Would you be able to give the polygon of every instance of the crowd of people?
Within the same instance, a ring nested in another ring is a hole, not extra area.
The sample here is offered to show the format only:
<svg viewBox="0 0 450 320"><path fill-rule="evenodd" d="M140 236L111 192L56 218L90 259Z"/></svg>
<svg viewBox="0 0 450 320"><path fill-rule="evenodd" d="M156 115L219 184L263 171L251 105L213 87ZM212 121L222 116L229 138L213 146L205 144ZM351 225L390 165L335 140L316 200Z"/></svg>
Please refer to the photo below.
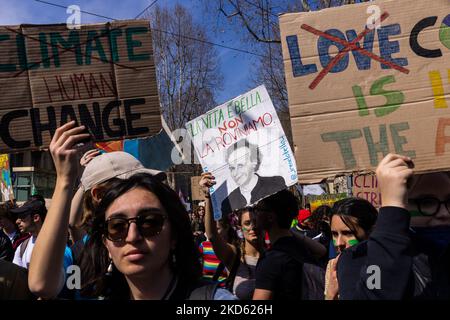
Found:
<svg viewBox="0 0 450 320"><path fill-rule="evenodd" d="M285 300L450 299L450 174L446 172L415 175L412 159L390 153L380 162L376 171L384 206L377 210L367 200L351 197L338 201L331 207L322 206L311 212L299 206L299 201L291 191L285 189L261 200L254 205L223 213L221 221L214 221L210 190L216 179L211 173L202 173L200 187L206 199L191 212L187 212L176 192L165 183L165 173L145 168L135 157L123 152L100 153L96 150L89 151L80 158L79 143L89 137L84 128L70 122L57 129L49 147L57 174L55 190L48 211L43 196L34 195L20 207L6 202L0 209L0 299L45 299L180 300ZM79 286L68 286L71 267L77 266L79 273Z"/></svg>

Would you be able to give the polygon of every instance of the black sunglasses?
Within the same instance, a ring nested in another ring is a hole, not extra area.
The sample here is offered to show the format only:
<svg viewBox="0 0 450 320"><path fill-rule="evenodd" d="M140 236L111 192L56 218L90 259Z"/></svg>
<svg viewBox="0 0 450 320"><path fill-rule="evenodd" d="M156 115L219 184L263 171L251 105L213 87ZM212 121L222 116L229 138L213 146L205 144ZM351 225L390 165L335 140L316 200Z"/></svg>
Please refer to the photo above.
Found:
<svg viewBox="0 0 450 320"><path fill-rule="evenodd" d="M419 213L425 216L432 216L436 214L440 209L442 204L444 204L448 212L450 213L450 199L444 200L446 201L441 201L438 199L434 197L422 197L424 198L413 199L409 199L410 202L415 203L418 209Z"/></svg>
<svg viewBox="0 0 450 320"><path fill-rule="evenodd" d="M110 218L105 221L104 232L105 237L109 240L115 242L120 242L125 240L128 234L129 228L132 222L136 223L138 230L143 237L148 238L158 235L162 230L165 220L167 217L161 210L155 209L156 210L146 211L146 213L133 218L114 217Z"/></svg>

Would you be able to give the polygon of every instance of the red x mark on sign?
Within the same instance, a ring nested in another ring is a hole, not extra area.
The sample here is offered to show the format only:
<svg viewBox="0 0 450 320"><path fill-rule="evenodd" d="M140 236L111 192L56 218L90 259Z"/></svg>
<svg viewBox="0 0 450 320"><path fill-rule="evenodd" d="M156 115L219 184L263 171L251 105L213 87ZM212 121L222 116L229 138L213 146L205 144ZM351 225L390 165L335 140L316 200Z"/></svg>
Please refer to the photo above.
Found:
<svg viewBox="0 0 450 320"><path fill-rule="evenodd" d="M316 29L306 24L302 24L301 28L309 32L319 36L323 37L332 41L343 45L344 47L330 62L319 74L312 82L309 87L313 91L322 80L339 61L350 51L358 51L363 54L381 63L406 74L409 74L409 70L398 65L392 62L386 60L360 47L357 43L369 33L374 31L374 29L369 29L367 28L356 37L353 41L349 42L340 38L331 35ZM389 15L386 11L381 17L380 20L382 23Z"/></svg>

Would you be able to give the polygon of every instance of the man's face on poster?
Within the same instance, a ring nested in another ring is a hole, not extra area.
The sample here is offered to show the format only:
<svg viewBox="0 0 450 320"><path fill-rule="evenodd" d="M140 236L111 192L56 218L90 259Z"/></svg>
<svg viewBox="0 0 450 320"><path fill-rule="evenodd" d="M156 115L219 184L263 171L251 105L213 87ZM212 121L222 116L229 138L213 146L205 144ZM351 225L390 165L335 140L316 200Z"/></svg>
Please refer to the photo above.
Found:
<svg viewBox="0 0 450 320"><path fill-rule="evenodd" d="M241 186L247 184L251 179L255 173L256 169L256 162L252 162L251 160L249 147L243 146L233 151L230 155L228 159L228 163L231 176L237 185Z"/></svg>

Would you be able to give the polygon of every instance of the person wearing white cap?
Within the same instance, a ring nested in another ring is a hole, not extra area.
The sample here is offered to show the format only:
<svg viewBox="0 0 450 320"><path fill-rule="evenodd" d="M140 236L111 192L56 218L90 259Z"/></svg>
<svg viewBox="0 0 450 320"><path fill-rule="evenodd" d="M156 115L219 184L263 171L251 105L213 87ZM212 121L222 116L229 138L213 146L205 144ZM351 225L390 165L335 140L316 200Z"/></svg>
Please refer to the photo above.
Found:
<svg viewBox="0 0 450 320"><path fill-rule="evenodd" d="M119 151L100 154L99 150L90 150L84 154L80 162L85 168L80 180L80 186L77 191L72 200L71 207L71 212L69 222L69 227L73 241L75 242L83 237L83 231L81 228L89 225L93 210L101 197L104 190L108 188L108 184L114 179L126 179L135 173L145 172L157 177L162 180L166 179L166 174L161 171L145 168L140 161L130 154L125 152Z"/></svg>
<svg viewBox="0 0 450 320"><path fill-rule="evenodd" d="M71 122L59 128L53 138L50 148L55 164L59 164L63 169L67 169L66 176L72 178L58 179L52 201L51 209L46 218L49 222L43 226L41 236L35 246L30 264L29 283L30 289L35 295L45 298L52 298L57 296L63 287L66 273L62 261L67 240L67 231L69 227L69 219L73 224L80 217L75 214L80 209L83 202L83 196L88 197L84 201L85 210L94 210L96 205L100 200L102 190L107 186L109 181L115 178L120 179L126 179L137 172L146 172L154 175L161 179L165 178L165 173L145 168L138 160L131 155L124 152L115 152L102 154L98 156L93 152L85 153L84 157L92 158L87 160L82 158L81 163L85 160L86 167L81 178L81 184L72 201L73 192L57 192L61 191L74 190L73 185L78 173L70 162L73 158L73 152L80 152L75 149L66 150L65 154L59 156L63 159L55 159L54 153L56 148L65 149L67 143L86 139L90 135L79 132L81 127L73 127L75 123ZM72 217L71 218L68 210L72 202ZM91 218L86 216L83 220L86 222Z"/></svg>
<svg viewBox="0 0 450 320"><path fill-rule="evenodd" d="M95 211L88 243L92 243L96 258L92 267L95 269L96 283L94 297L98 297L96 293L111 299L158 300L211 299L236 299L230 293L214 284L206 285L200 282L201 270L198 251L194 243L187 213L176 193L157 178L146 172L133 174L129 171L117 171L128 176L124 179L117 179L110 189L106 190ZM62 275L57 280L52 273L60 273L60 265L63 248L59 242L65 239L63 230L67 230L70 210L68 205L76 179L76 166L74 162L77 150L73 147L86 136L82 133L85 127L78 127L72 122L57 129L50 145L50 150L55 163L57 181L51 206L42 229L45 241L37 241L30 266L29 285L31 292L43 298L54 298L64 285Z"/></svg>

